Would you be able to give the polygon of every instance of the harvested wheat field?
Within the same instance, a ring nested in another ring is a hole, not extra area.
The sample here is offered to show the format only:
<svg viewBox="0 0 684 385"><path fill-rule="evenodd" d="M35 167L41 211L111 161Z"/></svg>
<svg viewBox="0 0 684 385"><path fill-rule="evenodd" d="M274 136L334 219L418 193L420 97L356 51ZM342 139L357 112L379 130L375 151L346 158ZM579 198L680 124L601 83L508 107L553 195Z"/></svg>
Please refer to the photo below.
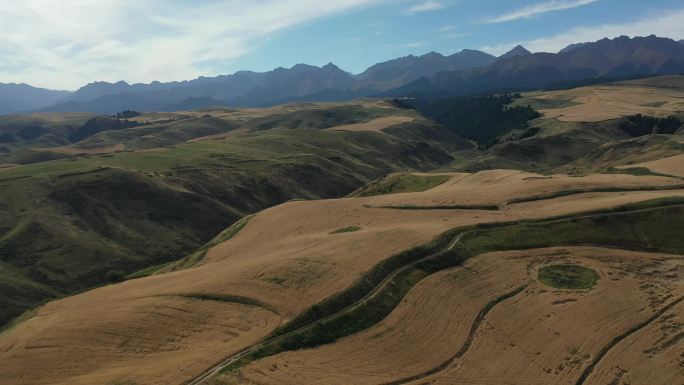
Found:
<svg viewBox="0 0 684 385"><path fill-rule="evenodd" d="M392 116L375 119L366 123L362 123L346 125L337 126L330 129L336 131L367 131L380 132L385 129L394 126L414 121L416 117L402 116Z"/></svg>
<svg viewBox="0 0 684 385"><path fill-rule="evenodd" d="M242 370L236 383L263 384L471 384L575 384L589 363L600 358L584 384L612 383L613 378L605 374L616 372L627 383L674 384L683 374L680 340L683 326L677 321L682 309L674 307L652 322L670 326L657 328L649 324L633 333L632 339L619 342L603 356L598 355L616 337L654 316L684 295L684 257L585 247L568 247L485 254L468 261L465 265L434 274L417 285L388 318L369 330L316 349L281 354L256 363ZM557 290L539 282L536 275L540 267L560 263L581 265L595 270L600 275L596 286L588 290ZM669 370L652 374L650 365L642 363L645 355ZM617 351L631 351L634 357L626 362ZM631 379L648 378L644 382Z"/></svg>
<svg viewBox="0 0 684 385"><path fill-rule="evenodd" d="M293 201L263 211L253 216L236 236L212 248L200 265L185 270L131 280L46 304L31 318L0 334L0 376L5 384L186 384L227 357L252 346L313 305L351 286L365 273L389 257L430 240L449 229L482 223L545 218L608 208L659 198L684 197L680 179L654 176L599 175L577 178L560 175L548 176L504 170L454 175L440 186L423 192L316 201ZM552 256L546 251L533 254L513 254L502 261L481 264L496 257L475 258L464 266L427 277L414 288L392 315L380 325L349 338L350 342L373 337L378 346L367 347L366 375L381 382L427 370L459 349L452 349L467 337L474 318L487 302L522 285L531 285L511 300L511 306L521 301L538 310L557 299L553 289L543 296L527 267ZM610 254L607 250L580 250L557 258L569 258L597 266L603 277L582 303L599 312L604 300L599 294L617 290L605 276L611 271L598 256ZM632 312L618 323L596 323L601 327L616 331L652 311L628 279L623 289L635 296L624 308ZM468 357L500 347L495 340L477 338L486 345L472 344ZM488 322L510 321L499 328L519 326L523 319L500 317L494 308ZM410 204L438 206L445 203L452 206L426 210L383 208ZM245 375L277 381L252 369L263 364L259 361L247 367ZM446 320L430 307L460 309ZM381 356L394 357L404 366L390 368ZM405 322L422 335L418 337L401 332ZM300 375L281 370L273 371L288 381ZM558 331L573 318L553 318ZM612 253L628 260L636 258L629 253L616 250ZM592 352L604 342L603 337L585 348ZM389 353L392 344L405 347L406 352ZM421 346L421 341L439 344L439 350ZM407 314L417 311L432 318L427 320ZM344 384L345 373L329 377ZM443 338L428 334L434 329L444 331ZM546 358L561 352L539 350ZM471 209L471 204L485 204L493 207ZM320 366L334 373L340 366ZM455 362L443 375L461 367ZM520 366L513 366L510 373L518 373ZM483 277L469 275L482 270ZM430 360L417 360L430 353ZM647 260L662 258L643 255ZM436 296L423 304L421 299ZM517 336L512 343L522 345ZM353 381L364 384L361 376Z"/></svg>
<svg viewBox="0 0 684 385"><path fill-rule="evenodd" d="M684 177L684 154L683 154L673 156L648 162L618 167L619 168L646 168L653 172L661 174L678 176L680 177Z"/></svg>
<svg viewBox="0 0 684 385"><path fill-rule="evenodd" d="M664 117L684 111L684 88L674 87L666 87L650 86L650 81L667 83L681 81L681 76L673 80L668 80L672 77L666 77L662 79L658 78L646 79L640 83L632 83L628 82L605 85L583 87L570 90L553 91L525 94L529 98L551 104L557 104L558 107L541 108L540 112L547 118L554 118L564 122L598 122L638 114L660 117Z"/></svg>

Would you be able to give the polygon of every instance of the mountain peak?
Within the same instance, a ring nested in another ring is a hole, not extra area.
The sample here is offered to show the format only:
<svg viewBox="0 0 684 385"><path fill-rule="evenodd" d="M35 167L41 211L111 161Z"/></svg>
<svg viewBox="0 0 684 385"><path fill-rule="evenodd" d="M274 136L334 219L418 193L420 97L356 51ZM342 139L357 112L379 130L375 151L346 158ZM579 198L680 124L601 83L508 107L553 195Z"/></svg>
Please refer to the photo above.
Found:
<svg viewBox="0 0 684 385"><path fill-rule="evenodd" d="M329 62L329 63L322 67L320 68L322 69L332 71L336 71L341 70L338 66L331 62Z"/></svg>
<svg viewBox="0 0 684 385"><path fill-rule="evenodd" d="M525 48L521 45L518 45L512 49L499 57L502 59L506 59L519 56L524 56L531 55L531 52Z"/></svg>

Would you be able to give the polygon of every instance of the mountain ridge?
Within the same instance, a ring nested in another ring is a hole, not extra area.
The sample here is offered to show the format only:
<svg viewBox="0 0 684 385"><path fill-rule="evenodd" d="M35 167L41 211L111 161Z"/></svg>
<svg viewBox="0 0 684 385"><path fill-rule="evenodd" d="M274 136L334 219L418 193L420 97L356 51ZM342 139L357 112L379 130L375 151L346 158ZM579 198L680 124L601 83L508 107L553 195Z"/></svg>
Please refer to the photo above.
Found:
<svg viewBox="0 0 684 385"><path fill-rule="evenodd" d="M503 90L521 91L542 88L554 83L602 77L607 78L617 78L638 75L660 75L684 73L684 45L667 38L652 36L631 38L624 36L613 39L605 38L592 43L580 43L569 46L557 53L537 53L500 60L488 67L463 71L441 72L429 78L423 79L388 92L391 96L414 96L418 95L436 97L465 95Z"/></svg>
<svg viewBox="0 0 684 385"><path fill-rule="evenodd" d="M124 110L170 111L204 107L214 105L238 107L266 107L286 102L307 101L341 101L364 97L427 95L462 95L501 91L521 91L543 87L556 83L601 77L614 78L636 75L654 75L684 73L684 44L680 41L652 36L631 38L623 36L612 39L604 38L594 42L582 42L568 45L557 53L532 53L520 45L497 58L481 51L466 49L448 56L433 52L418 56L410 55L375 64L359 74L348 73L331 62L321 67L301 63L288 68L279 67L268 72L239 71L232 74L181 81L141 83L130 84L124 81L112 83L100 81L89 83L73 92L40 89L26 85L24 93L13 91L8 85L0 85L0 114L35 111L52 112L82 112L113 113Z"/></svg>

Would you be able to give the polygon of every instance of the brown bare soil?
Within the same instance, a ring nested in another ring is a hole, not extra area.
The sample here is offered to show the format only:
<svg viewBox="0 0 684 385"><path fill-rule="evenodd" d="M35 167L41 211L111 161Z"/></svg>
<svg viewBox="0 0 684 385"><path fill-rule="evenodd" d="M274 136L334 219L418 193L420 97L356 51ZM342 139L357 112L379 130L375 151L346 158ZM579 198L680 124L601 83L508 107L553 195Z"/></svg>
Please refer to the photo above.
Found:
<svg viewBox="0 0 684 385"><path fill-rule="evenodd" d="M500 170L473 174L456 174L446 183L428 191L362 198L291 202L257 213L236 236L210 250L202 264L191 269L123 282L46 304L33 317L0 335L0 374L3 384L111 384L128 381L133 384L181 384L198 375L226 357L255 343L280 325L314 304L348 287L374 265L396 253L426 242L448 229L471 224L529 218L541 218L609 207L661 197L684 196L684 190L675 189L656 191L590 192L520 203L502 203L518 198L581 188L640 186L647 185L676 187L682 180L662 177L622 175L596 175L580 178L559 175L549 176ZM483 291L478 303L454 297L453 276L439 274L426 281L444 289L442 300L463 308L463 314L446 313L447 320L435 318L429 322L445 332L443 345L452 347L468 335L468 328L483 303L527 279L512 265L504 269L510 276L500 282L476 287ZM438 204L446 202L457 204L490 203L501 205L501 210L405 210L374 208L381 205ZM265 308L234 303L173 297L197 294L226 295L248 298L265 304ZM433 361L410 362L404 358L404 366L377 378L384 381L427 368ZM405 303L417 309L441 304L437 300L420 303L412 291ZM338 229L357 225L362 230L339 234L329 234ZM377 341L402 333L385 330ZM459 349L447 351L445 347L438 359L443 359ZM384 366L369 362L369 371ZM453 271L466 276L469 269ZM419 321L412 328L425 329ZM532 307L538 298L530 294ZM424 348L416 354L429 354ZM403 306L396 311L411 311ZM442 338L429 337L436 343Z"/></svg>

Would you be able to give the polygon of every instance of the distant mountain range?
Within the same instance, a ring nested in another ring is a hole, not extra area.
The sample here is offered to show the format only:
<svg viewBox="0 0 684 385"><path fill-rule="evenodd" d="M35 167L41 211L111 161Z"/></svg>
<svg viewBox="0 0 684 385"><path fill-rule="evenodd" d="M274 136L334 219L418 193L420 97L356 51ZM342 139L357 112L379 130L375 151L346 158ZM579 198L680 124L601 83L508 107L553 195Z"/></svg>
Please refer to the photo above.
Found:
<svg viewBox="0 0 684 385"><path fill-rule="evenodd" d="M162 111L193 109L215 105L242 107L260 107L295 101L334 101L377 96L414 96L433 97L463 95L504 90L523 90L541 88L556 83L599 77L621 77L639 75L684 73L684 40L677 41L653 36L630 38L622 36L614 39L604 39L594 42L572 44L557 53L532 53L520 45L498 58L480 51L467 50L448 56L433 52L420 56L408 56L373 65L361 74L355 75L342 70L331 63L322 67L299 64L289 69L280 68L264 73L241 71L234 74L178 82L139 84L97 82L88 84L74 92L45 90L22 84L0 84L0 114L34 111L74 111L112 113L125 110Z"/></svg>
<svg viewBox="0 0 684 385"><path fill-rule="evenodd" d="M623 36L613 39L604 39L590 43L573 44L556 53L540 53L516 55L508 58L503 57L490 66L461 71L440 72L430 77L421 78L398 89L392 90L390 94L406 96L439 97L474 94L492 91L505 91L539 89L555 83L599 77L606 78L619 78L637 75L656 75L684 73L684 44L670 39L652 36L631 38Z"/></svg>
<svg viewBox="0 0 684 385"><path fill-rule="evenodd" d="M60 102L69 96L71 92L65 91L57 91L33 87L26 84L4 84L0 83L0 114L14 112L36 110Z"/></svg>

